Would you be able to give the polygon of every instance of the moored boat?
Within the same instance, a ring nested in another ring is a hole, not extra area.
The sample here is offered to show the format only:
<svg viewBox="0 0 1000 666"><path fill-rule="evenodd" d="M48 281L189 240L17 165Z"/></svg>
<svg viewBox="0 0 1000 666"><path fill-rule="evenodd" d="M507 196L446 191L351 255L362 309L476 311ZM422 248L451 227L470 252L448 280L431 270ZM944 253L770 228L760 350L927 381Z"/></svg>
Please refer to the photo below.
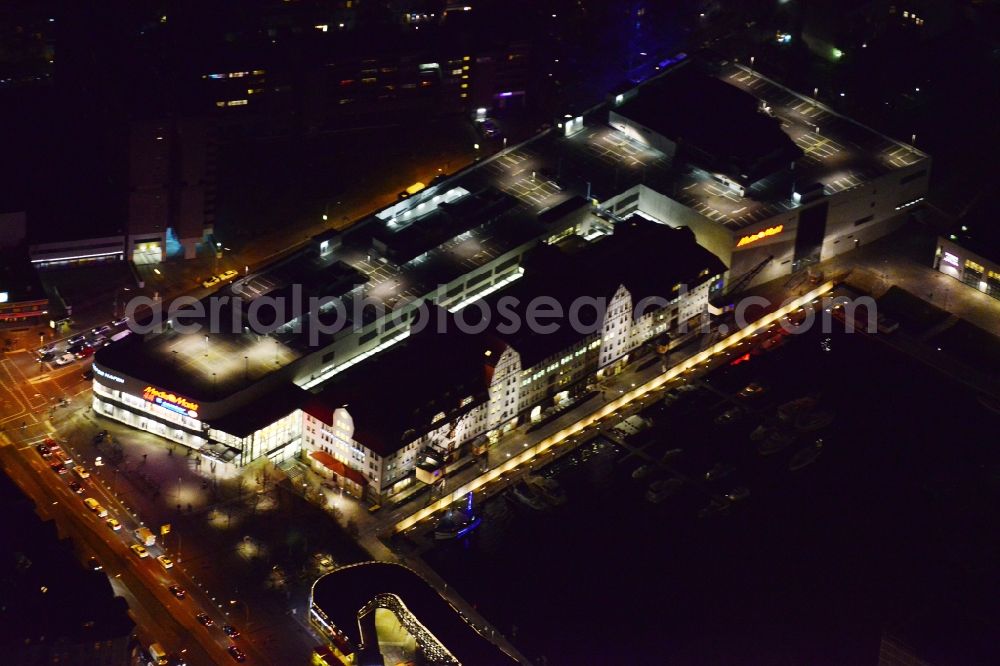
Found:
<svg viewBox="0 0 1000 666"><path fill-rule="evenodd" d="M820 429L829 425L834 419L833 412L820 412L808 413L800 415L795 421L796 428L803 431L811 431Z"/></svg>
<svg viewBox="0 0 1000 666"><path fill-rule="evenodd" d="M543 510L548 506L540 492L533 485L529 485L525 480L519 480L508 492L508 497L521 504L534 510Z"/></svg>
<svg viewBox="0 0 1000 666"><path fill-rule="evenodd" d="M790 432L784 431L774 430L758 448L759 454L765 456L772 455L781 451L788 447L795 440L795 434Z"/></svg>
<svg viewBox="0 0 1000 666"><path fill-rule="evenodd" d="M461 507L453 507L447 510L435 526L434 536L435 540L448 540L463 537L480 525L482 518L473 511L473 495L470 491L467 497L465 505Z"/></svg>
<svg viewBox="0 0 1000 666"><path fill-rule="evenodd" d="M778 416L782 421L787 421L816 407L818 402L814 397L806 396L785 403L779 406L777 410Z"/></svg>
<svg viewBox="0 0 1000 666"><path fill-rule="evenodd" d="M811 445L802 449L795 454L790 461L788 466L790 471L797 471L815 462L822 452L823 446L823 439L818 439Z"/></svg>
<svg viewBox="0 0 1000 666"><path fill-rule="evenodd" d="M541 494L546 502L554 506L561 505L566 502L566 495L558 481L552 478L538 475L526 477L527 483L535 487Z"/></svg>

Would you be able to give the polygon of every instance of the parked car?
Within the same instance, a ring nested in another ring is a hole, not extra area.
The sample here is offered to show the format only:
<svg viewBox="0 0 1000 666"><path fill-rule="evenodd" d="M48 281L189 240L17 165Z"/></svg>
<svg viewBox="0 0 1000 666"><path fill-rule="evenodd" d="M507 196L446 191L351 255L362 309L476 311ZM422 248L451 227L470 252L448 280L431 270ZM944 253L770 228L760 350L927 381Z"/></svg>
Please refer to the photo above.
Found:
<svg viewBox="0 0 1000 666"><path fill-rule="evenodd" d="M761 384L753 381L741 390L738 395L742 398L749 398L757 396L765 392L766 388Z"/></svg>
<svg viewBox="0 0 1000 666"><path fill-rule="evenodd" d="M73 353L65 353L54 360L54 364L60 367L65 366L74 362L76 358Z"/></svg>

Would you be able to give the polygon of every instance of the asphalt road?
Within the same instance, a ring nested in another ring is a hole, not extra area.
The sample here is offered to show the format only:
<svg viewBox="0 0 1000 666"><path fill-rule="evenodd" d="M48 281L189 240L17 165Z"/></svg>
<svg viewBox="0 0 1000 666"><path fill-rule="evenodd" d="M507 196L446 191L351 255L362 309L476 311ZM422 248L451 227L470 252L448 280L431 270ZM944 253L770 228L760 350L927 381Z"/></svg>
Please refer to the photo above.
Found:
<svg viewBox="0 0 1000 666"><path fill-rule="evenodd" d="M47 464L31 446L2 446L0 450L0 466L35 501L41 515L55 520L61 533L72 539L84 557L94 556L101 562L117 593L122 594L129 603L133 618L142 629L140 633L161 643L169 652L184 653L189 665L227 663L233 660L226 650L231 641L219 630L224 619L207 604L200 604L195 586L181 577L178 567L166 571L153 557L139 559L129 548L134 524L117 500L96 484L82 482L87 491L81 497L73 493L64 480L50 470ZM86 510L82 497L94 497L122 522L123 528L117 533L105 525L105 520ZM195 614L204 610L216 620L217 627L206 628L196 621ZM270 663L249 646L240 645L248 655L248 663ZM186 600L177 599L168 591L168 585L178 583L188 591ZM150 548L151 556L160 551Z"/></svg>

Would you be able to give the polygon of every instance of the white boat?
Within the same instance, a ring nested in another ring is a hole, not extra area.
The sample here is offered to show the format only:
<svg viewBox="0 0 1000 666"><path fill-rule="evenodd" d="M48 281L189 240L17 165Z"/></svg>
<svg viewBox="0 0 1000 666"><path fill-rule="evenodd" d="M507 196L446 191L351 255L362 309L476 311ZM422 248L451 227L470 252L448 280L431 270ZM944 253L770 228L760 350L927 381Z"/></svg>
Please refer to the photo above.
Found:
<svg viewBox="0 0 1000 666"><path fill-rule="evenodd" d="M795 426L800 430L808 432L820 429L829 425L834 419L834 413L825 411L823 412L818 412L802 414L795 419Z"/></svg>
<svg viewBox="0 0 1000 666"><path fill-rule="evenodd" d="M534 510L542 510L548 507L542 494L534 487L530 485L525 481L521 480L514 484L510 491L508 496L525 506Z"/></svg>
<svg viewBox="0 0 1000 666"><path fill-rule="evenodd" d="M788 466L790 471L797 471L815 462L822 452L823 446L823 439L817 439L815 443L797 452L790 461Z"/></svg>
<svg viewBox="0 0 1000 666"><path fill-rule="evenodd" d="M642 464L634 470L631 475L632 479L636 480L640 480L649 474L652 469L649 464Z"/></svg>
<svg viewBox="0 0 1000 666"><path fill-rule="evenodd" d="M806 396L785 403L778 407L777 411L779 419L783 421L787 421L799 415L807 412L813 409L818 403L816 399L808 396Z"/></svg>
<svg viewBox="0 0 1000 666"><path fill-rule="evenodd" d="M703 508L698 512L698 517L702 519L727 512L730 506L730 502L726 498L715 497Z"/></svg>
<svg viewBox="0 0 1000 666"><path fill-rule="evenodd" d="M650 502L656 504L660 503L669 497L675 494L682 488L684 484L683 480L677 477L673 477L668 479L659 479L651 483L645 494L645 499Z"/></svg>
<svg viewBox="0 0 1000 666"><path fill-rule="evenodd" d="M563 505L566 501L566 495L558 481L552 478L541 476L530 476L526 478L527 483L535 487L542 495L545 501L554 506Z"/></svg>
<svg viewBox="0 0 1000 666"><path fill-rule="evenodd" d="M745 486L740 486L727 493L725 496L729 501L735 503L747 499L750 495L750 490Z"/></svg>
<svg viewBox="0 0 1000 666"><path fill-rule="evenodd" d="M780 431L775 429L758 448L759 454L765 456L772 455L781 451L788 447L795 439L794 433Z"/></svg>
<svg viewBox="0 0 1000 666"><path fill-rule="evenodd" d="M683 454L683 448L675 448L667 451L661 456L661 462L668 462L679 456Z"/></svg>

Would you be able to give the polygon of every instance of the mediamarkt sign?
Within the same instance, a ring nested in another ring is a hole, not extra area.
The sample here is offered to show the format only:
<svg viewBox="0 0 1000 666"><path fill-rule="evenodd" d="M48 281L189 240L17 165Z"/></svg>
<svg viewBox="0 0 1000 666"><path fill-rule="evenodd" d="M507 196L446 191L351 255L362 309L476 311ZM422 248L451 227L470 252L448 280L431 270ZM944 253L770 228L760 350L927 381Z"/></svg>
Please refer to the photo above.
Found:
<svg viewBox="0 0 1000 666"><path fill-rule="evenodd" d="M198 417L199 404L189 400L181 396L147 385L143 391L143 398L148 401L175 412L194 418Z"/></svg>
<svg viewBox="0 0 1000 666"><path fill-rule="evenodd" d="M780 234L783 230L783 225L779 225L767 228L755 233L744 236L737 242L737 247L741 247L758 241L764 238Z"/></svg>

